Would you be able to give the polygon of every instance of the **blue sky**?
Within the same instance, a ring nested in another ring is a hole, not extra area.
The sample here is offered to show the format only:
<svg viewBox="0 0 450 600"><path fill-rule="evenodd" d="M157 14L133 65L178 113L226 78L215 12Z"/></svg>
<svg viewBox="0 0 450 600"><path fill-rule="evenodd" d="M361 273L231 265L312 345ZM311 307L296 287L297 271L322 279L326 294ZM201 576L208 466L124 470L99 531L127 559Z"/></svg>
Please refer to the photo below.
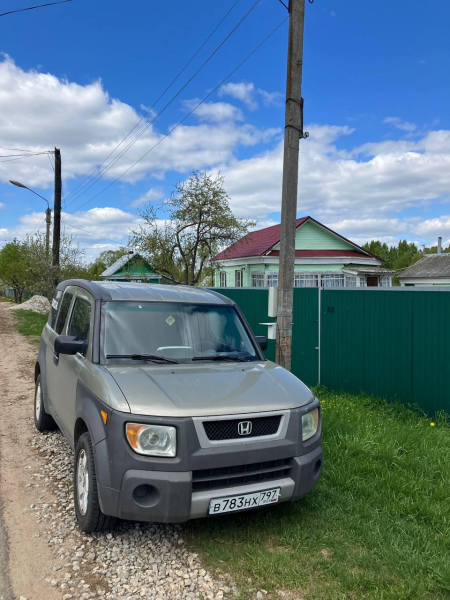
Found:
<svg viewBox="0 0 450 600"><path fill-rule="evenodd" d="M152 104L236 0L174 2L100 0L92 3L79 0L67 4L0 18L0 146L38 150L61 147L65 195L69 195L66 218L67 232L75 234L90 258L109 245L95 235L125 243L129 229L138 226L138 211L147 201L158 202L168 196L175 182L184 179L192 168L222 171L235 213L257 219L260 227L279 220L282 140L286 62L287 23L189 119L114 186L102 190L149 149L252 50L287 14L278 0L262 0L225 45L139 141L97 183L80 196L70 194L112 150ZM429 5L413 0L371 2L319 0L306 6L303 88L305 121L312 137L301 143L298 215L309 214L358 242L376 238L392 243L401 237L431 245L439 234L450 243L450 40L447 29L450 18L450 3L442 1ZM34 232L40 225L43 201L6 183L13 177L52 198L52 171L47 155L0 163L0 242ZM156 112L180 88L253 4L255 0L240 0L220 28L157 107ZM3 11L28 5L25 0L2 0Z"/></svg>

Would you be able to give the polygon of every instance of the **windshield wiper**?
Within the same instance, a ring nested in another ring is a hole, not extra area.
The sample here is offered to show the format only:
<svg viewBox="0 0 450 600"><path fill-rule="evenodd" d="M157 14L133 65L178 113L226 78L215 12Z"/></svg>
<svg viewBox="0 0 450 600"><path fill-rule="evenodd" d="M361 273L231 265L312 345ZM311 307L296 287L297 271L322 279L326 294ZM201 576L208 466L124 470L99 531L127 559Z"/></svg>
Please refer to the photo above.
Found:
<svg viewBox="0 0 450 600"><path fill-rule="evenodd" d="M208 356L194 357L193 356L192 361L205 361L209 360L216 361L223 360L227 361L232 361L249 362L249 360L238 356L236 355L223 355L220 354L216 355Z"/></svg>
<svg viewBox="0 0 450 600"><path fill-rule="evenodd" d="M161 356L157 355L145 354L129 354L127 355L107 355L105 359L110 359L121 358L135 360L147 360L157 362L164 362L174 364L180 364L179 361Z"/></svg>

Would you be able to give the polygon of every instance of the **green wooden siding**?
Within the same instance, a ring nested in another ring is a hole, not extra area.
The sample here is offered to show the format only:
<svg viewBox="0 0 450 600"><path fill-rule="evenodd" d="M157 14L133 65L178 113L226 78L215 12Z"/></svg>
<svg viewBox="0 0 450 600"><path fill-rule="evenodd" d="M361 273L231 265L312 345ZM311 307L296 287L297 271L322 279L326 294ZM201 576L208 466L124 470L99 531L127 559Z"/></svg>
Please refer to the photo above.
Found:
<svg viewBox="0 0 450 600"><path fill-rule="evenodd" d="M215 274L215 286L220 288L220 272L226 272L226 287L235 287L235 270L243 270L243 287L252 287L252 281L251 275L254 273L261 273L265 274L272 273L278 273L279 269L279 264L270 264L248 265L243 263L242 265L232 266L223 266ZM345 264L312 264L306 265L297 264L295 267L295 273L339 273L345 268Z"/></svg>
<svg viewBox="0 0 450 600"><path fill-rule="evenodd" d="M361 289L325 289L320 292L321 309L320 370L320 382L331 389L356 393L362 392L396 401L417 405L430 415L441 410L450 411L450 378L447 373L450 362L450 291L413 290L414 288ZM319 289L294 289L293 337L292 372L308 385L313 386L319 382L318 321ZM237 289L227 288L219 291L238 303L256 335L267 335L267 327L261 326L260 322L274 322L267 315L268 289ZM273 340L266 355L268 359L274 360L275 348Z"/></svg>
<svg viewBox="0 0 450 600"><path fill-rule="evenodd" d="M324 249L335 250L355 250L354 246L320 226L310 221L308 221L296 230L295 249L300 250L308 249L309 250ZM279 244L273 248L277 250L281 249Z"/></svg>

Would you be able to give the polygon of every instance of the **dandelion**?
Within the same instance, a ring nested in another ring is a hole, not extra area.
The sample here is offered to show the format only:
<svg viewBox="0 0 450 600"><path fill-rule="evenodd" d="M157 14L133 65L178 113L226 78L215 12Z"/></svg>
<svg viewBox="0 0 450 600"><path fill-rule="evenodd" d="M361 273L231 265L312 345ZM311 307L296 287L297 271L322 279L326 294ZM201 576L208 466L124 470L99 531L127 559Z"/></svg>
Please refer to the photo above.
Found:
<svg viewBox="0 0 450 600"><path fill-rule="evenodd" d="M434 427L435 425L434 421L433 423L432 421L430 424L431 427Z"/></svg>

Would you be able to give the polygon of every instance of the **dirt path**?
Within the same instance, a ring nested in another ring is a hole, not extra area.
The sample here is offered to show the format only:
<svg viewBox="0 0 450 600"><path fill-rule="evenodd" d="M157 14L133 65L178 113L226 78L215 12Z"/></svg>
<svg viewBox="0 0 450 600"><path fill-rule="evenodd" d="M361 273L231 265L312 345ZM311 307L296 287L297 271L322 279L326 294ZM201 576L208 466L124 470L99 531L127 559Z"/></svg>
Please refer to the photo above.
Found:
<svg viewBox="0 0 450 600"><path fill-rule="evenodd" d="M46 580L52 576L54 560L51 551L46 542L46 527L44 522L38 523L30 507L39 503L50 503L56 501L49 491L32 476L43 469L39 458L30 446L33 424L33 399L34 391L33 376L37 347L29 345L13 328L13 317L6 304L0 304L0 411L1 417L0 438L0 550L3 562L0 558L0 600L24 599L31 600L61 600L61 590L54 589Z"/></svg>

